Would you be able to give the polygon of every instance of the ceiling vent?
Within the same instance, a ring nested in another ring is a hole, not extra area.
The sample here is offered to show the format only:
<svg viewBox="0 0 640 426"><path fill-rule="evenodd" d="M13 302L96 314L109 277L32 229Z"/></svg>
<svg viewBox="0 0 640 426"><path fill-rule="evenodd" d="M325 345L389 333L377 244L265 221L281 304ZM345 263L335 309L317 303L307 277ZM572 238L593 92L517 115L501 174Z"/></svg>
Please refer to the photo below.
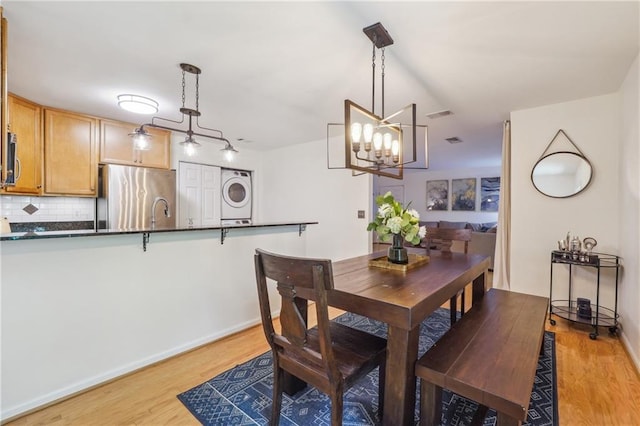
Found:
<svg viewBox="0 0 640 426"><path fill-rule="evenodd" d="M453 114L452 111L448 110L444 110L435 112L427 114L426 113L426 117L430 119L434 119L443 117L448 116Z"/></svg>
<svg viewBox="0 0 640 426"><path fill-rule="evenodd" d="M449 137L451 138L446 138L446 141L452 144L461 143L463 142L460 138L456 137Z"/></svg>

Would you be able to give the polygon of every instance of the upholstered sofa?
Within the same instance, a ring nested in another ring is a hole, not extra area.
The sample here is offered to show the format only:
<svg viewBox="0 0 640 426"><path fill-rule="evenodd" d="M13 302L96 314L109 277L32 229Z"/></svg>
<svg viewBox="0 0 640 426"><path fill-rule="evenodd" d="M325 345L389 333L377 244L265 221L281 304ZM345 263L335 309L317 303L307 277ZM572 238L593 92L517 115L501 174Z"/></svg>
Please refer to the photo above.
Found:
<svg viewBox="0 0 640 426"><path fill-rule="evenodd" d="M424 221L419 224L429 227L434 227L460 229L467 228L472 229L472 237L468 247L468 253L474 253L483 254L490 257L490 270L493 270L494 262L494 256L496 241L497 222L481 223L460 222L440 221ZM464 251L464 242L453 242L451 250L460 252ZM436 241L432 248L437 249L438 246Z"/></svg>

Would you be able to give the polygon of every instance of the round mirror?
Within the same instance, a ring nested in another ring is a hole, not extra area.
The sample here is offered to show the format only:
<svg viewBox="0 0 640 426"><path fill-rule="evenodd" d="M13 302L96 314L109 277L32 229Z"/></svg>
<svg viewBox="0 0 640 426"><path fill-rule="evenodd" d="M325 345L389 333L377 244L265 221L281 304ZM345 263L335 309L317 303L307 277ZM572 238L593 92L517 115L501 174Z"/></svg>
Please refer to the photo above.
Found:
<svg viewBox="0 0 640 426"><path fill-rule="evenodd" d="M590 183L592 176L592 168L590 162L585 158L579 154L572 152L565 152L563 151L550 154L541 158L534 167L531 176L533 184L539 192L550 197L561 198L569 197L577 194L584 190Z"/></svg>

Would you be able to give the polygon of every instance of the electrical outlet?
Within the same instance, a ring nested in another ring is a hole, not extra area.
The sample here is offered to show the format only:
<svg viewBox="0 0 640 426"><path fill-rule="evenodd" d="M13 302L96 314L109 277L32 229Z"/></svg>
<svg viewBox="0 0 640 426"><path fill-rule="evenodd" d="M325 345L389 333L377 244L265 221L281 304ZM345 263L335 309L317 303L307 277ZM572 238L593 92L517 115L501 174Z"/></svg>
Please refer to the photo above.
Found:
<svg viewBox="0 0 640 426"><path fill-rule="evenodd" d="M357 213L357 217L360 219L364 219L365 217L365 211L363 210L358 210Z"/></svg>

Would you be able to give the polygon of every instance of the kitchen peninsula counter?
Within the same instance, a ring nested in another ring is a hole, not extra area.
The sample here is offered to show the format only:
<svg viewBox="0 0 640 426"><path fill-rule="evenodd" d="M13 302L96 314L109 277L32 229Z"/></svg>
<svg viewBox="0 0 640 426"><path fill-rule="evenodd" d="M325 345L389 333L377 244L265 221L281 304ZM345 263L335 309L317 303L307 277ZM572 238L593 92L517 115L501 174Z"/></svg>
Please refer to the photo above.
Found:
<svg viewBox="0 0 640 426"><path fill-rule="evenodd" d="M59 230L44 232L2 234L0 243L2 295L0 309L2 313L2 379L4 416L10 417L53 402L237 332L261 323L253 258L257 248L277 253L302 256L317 255L310 246L322 231L319 223L308 221L283 221L249 225L217 226L196 228L116 230Z"/></svg>
<svg viewBox="0 0 640 426"><path fill-rule="evenodd" d="M0 234L0 241L24 240L37 239L78 237L137 234L143 234L148 235L154 233L183 232L206 231L211 231L220 230L223 240L225 235L230 230L235 229L283 227L297 226L300 234L309 225L319 224L317 222L274 222L268 223L233 225L225 225L201 227L182 227L166 229L120 229L114 230L106 229L92 230L94 229L72 230L44 231L40 232L16 232Z"/></svg>

